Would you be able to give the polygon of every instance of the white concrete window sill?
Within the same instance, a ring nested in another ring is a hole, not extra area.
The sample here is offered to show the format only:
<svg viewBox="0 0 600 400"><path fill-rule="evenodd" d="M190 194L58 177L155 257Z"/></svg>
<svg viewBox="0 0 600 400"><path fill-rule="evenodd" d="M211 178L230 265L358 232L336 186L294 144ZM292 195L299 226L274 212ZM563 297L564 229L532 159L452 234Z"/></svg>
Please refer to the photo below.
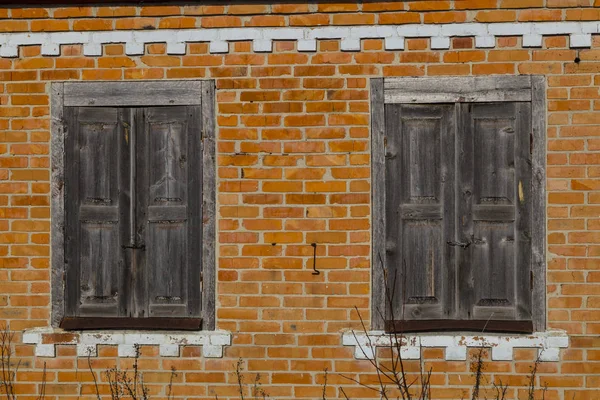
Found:
<svg viewBox="0 0 600 400"><path fill-rule="evenodd" d="M55 345L76 345L78 357L97 357L97 345L118 345L118 357L136 357L136 346L159 345L159 355L165 357L178 357L180 353L180 346L190 345L194 346L201 345L203 358L223 358L223 347L231 345L231 333L227 331L113 331L66 331L50 328L37 328L24 331L23 336L23 343L36 345L35 355L39 357L55 357Z"/></svg>
<svg viewBox="0 0 600 400"><path fill-rule="evenodd" d="M543 332L538 332L530 334L480 334L480 335L453 333L398 335L398 340L402 340L401 357L408 360L421 358L421 348L445 348L445 359L449 361L465 361L467 357L467 351L469 347L475 348L482 347L491 348L491 356L493 361L508 361L513 360L513 348L537 348L539 356L541 361L560 361L560 348L567 348L569 344L568 336L565 331L554 330ZM350 331L343 333L342 343L346 346L355 346L354 355L356 359L373 359L377 347L389 347L391 343L397 343L394 334L387 334L382 331L359 332Z"/></svg>

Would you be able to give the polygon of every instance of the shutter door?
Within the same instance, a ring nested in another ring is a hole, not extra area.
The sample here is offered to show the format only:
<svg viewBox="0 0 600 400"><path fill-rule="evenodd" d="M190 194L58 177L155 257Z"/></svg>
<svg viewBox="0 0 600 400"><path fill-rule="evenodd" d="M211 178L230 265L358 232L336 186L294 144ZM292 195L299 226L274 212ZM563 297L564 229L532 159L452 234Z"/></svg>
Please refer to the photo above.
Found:
<svg viewBox="0 0 600 400"><path fill-rule="evenodd" d="M386 261L388 280L394 303L394 320L415 320L449 318L453 312L454 278L454 247L447 244L453 240L454 226L454 132L455 128L454 105L410 105L390 104L385 106L386 138L385 172L386 176Z"/></svg>
<svg viewBox="0 0 600 400"><path fill-rule="evenodd" d="M123 204L127 204L127 192L120 189L121 171L128 168L119 155L127 153L127 144L121 120L122 111L116 108L65 107L65 118L67 125L65 148L66 202L65 206L66 222L65 230L66 286L66 316L120 316L125 306L122 286L125 261L121 246L123 229L128 224L123 219Z"/></svg>
<svg viewBox="0 0 600 400"><path fill-rule="evenodd" d="M135 273L136 287L135 304L137 317L196 317L200 316L201 270L201 233L202 153L200 107L193 106L147 108L138 110L137 165L138 184L137 189L137 227L139 239L145 246L145 251L139 252L138 267Z"/></svg>
<svg viewBox="0 0 600 400"><path fill-rule="evenodd" d="M459 200L459 241L471 244L466 248L459 250L459 268L460 318L479 320L531 320L530 284L531 210L531 158L530 154L531 104L523 102L506 103L460 104L459 143L459 175L457 192Z"/></svg>

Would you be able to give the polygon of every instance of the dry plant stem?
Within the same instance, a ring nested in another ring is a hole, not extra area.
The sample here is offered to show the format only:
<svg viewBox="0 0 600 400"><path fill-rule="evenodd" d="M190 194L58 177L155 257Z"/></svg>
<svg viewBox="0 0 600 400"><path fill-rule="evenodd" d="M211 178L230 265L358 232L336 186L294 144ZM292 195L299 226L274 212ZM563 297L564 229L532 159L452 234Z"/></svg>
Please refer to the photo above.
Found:
<svg viewBox="0 0 600 400"><path fill-rule="evenodd" d="M94 384L96 394L96 398L97 400L101 400L98 384L95 372L94 371L91 364L91 350L88 349L88 354L87 359L88 367L92 376L92 377Z"/></svg>
<svg viewBox="0 0 600 400"><path fill-rule="evenodd" d="M1 384L7 400L16 400L16 395L14 389L15 378L20 366L20 360L13 371L12 367L12 342L14 337L14 333L10 331L9 326L3 326L0 331L0 351L1 371L2 375L1 380Z"/></svg>
<svg viewBox="0 0 600 400"><path fill-rule="evenodd" d="M243 376L241 372L242 361L241 357L237 362L236 367L236 376L238 383L238 389L240 396L240 400L244 400L243 385Z"/></svg>

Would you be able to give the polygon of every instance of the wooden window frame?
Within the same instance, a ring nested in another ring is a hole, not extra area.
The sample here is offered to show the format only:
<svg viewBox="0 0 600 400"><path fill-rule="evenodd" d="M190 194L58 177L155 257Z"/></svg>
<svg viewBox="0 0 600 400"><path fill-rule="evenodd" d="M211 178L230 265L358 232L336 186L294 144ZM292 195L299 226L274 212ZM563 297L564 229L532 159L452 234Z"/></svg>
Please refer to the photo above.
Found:
<svg viewBox="0 0 600 400"><path fill-rule="evenodd" d="M203 188L202 199L203 217L202 238L203 242L202 255L202 300L201 318L203 330L215 330L215 181L216 173L215 150L215 86L212 80L181 81L109 82L54 82L51 86L51 281L52 310L51 319L52 326L57 327L62 324L65 329L85 329L90 323L89 318L85 318L79 323L70 317L65 317L65 256L64 252L65 236L65 166L64 107L72 106L101 107L189 106L196 105L201 106L202 116L202 136L204 150L202 163L203 169ZM150 325L143 327L149 329L164 329L166 320L172 320L166 324L172 330L185 329L199 329L199 318L192 318L190 323L186 323L183 318L176 319L172 318L161 319L151 318ZM133 329L140 328L136 325L128 326L129 318L109 318L99 329L110 329L114 328Z"/></svg>
<svg viewBox="0 0 600 400"><path fill-rule="evenodd" d="M545 331L546 327L546 180L546 82L544 76L483 76L479 77L394 78L374 78L370 80L371 90L372 199L372 284L371 329L380 330L386 328L386 322L381 314L380 305L387 304L385 292L386 285L384 268L386 231L385 206L386 181L385 176L385 116L384 105L397 103L414 104L490 102L509 101L531 101L533 146L532 155L532 194L533 200L531 256L532 274L532 313L533 331ZM463 330L471 328L468 322L462 329L452 320L448 320L445 328L440 320L436 324L426 321L421 324L412 324L415 331L439 328L450 330ZM513 327L515 332L528 331L517 324ZM512 331L509 320L506 327ZM402 321L409 324L416 321Z"/></svg>

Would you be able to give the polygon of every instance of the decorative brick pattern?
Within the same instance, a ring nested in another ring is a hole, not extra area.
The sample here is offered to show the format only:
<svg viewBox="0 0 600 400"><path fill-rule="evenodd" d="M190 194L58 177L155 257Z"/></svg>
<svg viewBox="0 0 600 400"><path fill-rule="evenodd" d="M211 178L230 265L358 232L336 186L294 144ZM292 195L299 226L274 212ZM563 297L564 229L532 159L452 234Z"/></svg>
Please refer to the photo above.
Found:
<svg viewBox="0 0 600 400"><path fill-rule="evenodd" d="M513 361L513 349L518 348L531 348L538 349L538 354L541 361L560 361L560 349L568 347L569 339L566 333L562 331L552 331L527 335L463 335L431 334L397 336L379 331L368 332L368 333L351 331L343 334L343 345L348 346L355 346L354 354L356 359L373 359L377 347L397 348L400 339L401 356L406 360L421 359L421 348L444 348L445 361L466 361L468 348L491 348L491 360L496 361Z"/></svg>
<svg viewBox="0 0 600 400"><path fill-rule="evenodd" d="M15 332L15 359L21 360L18 390L23 399L38 398L45 362L47 399L82 400L94 392L84 355L96 351L90 361L98 373L110 367L131 368L134 341L83 344L81 334L55 331L33 336L23 331L50 326L50 270L50 81L212 79L216 84L217 176L216 207L217 240L216 327L231 334L231 345L205 342L196 346L157 338L160 343L140 344L140 364L154 397L165 398L171 367L178 373L173 384L175 399L236 399L238 385L232 374L240 357L247 383L259 372L268 395L279 400L321 398L325 368L329 374L327 398L342 397L340 386L350 398L375 398L377 394L339 376L375 383L376 374L367 360L355 358L357 346L342 344L343 331L361 331L360 315L369 329L371 302L371 272L378 260L371 260L371 228L370 78L401 76L544 75L547 83L546 185L547 189L547 331L562 330L568 334L555 339L537 335L522 347L517 345L523 336L508 339L506 346L493 346L494 336L485 357L489 382L510 382L509 399L526 397L525 376L538 355L560 361L544 362L538 372L539 384L548 384L547 399L586 400L600 398L600 322L600 34L600 2L596 0L420 0L387 2L263 4L0 8L0 49L5 57L0 57L0 316ZM432 367L432 399L471 398L472 357L479 349L459 344L450 336L421 339L421 347L407 348L406 367L412 372ZM206 31L221 33L203 39L184 35ZM294 28L302 34L287 40L279 34Z"/></svg>
<svg viewBox="0 0 600 400"><path fill-rule="evenodd" d="M535 22L533 23L476 23L425 25L411 24L407 25L331 27L279 28L226 28L204 29L170 29L151 31L85 32L69 32L0 34L0 57L19 57L18 47L25 45L41 45L41 54L47 56L60 56L60 45L83 45L83 54L89 56L101 56L103 44L124 43L126 55L144 55L145 45L153 43L166 43L167 54L176 55L186 54L186 43L210 43L209 49L210 53L229 53L229 42L242 41L252 41L253 52L273 52L273 40L291 40L298 41L298 51L314 52L317 48L317 40L330 39L341 39L341 51L361 51L361 39L384 39L385 50L403 50L405 38L431 38L431 49L449 49L451 37L475 37L475 48L496 48L496 38L506 36L523 36L523 47L542 47L543 35L570 35L570 47L575 48L591 47L592 34L600 33L600 22Z"/></svg>
<svg viewBox="0 0 600 400"><path fill-rule="evenodd" d="M180 346L202 346L202 356L208 358L223 358L223 347L231 345L231 333L225 331L195 332L160 332L96 331L72 333L67 334L48 328L38 328L25 331L23 335L23 343L36 345L35 355L39 357L55 357L55 345L77 345L77 357L97 356L97 345L118 345L118 357L136 357L136 346L159 346L159 355L165 357L178 357L180 353Z"/></svg>

